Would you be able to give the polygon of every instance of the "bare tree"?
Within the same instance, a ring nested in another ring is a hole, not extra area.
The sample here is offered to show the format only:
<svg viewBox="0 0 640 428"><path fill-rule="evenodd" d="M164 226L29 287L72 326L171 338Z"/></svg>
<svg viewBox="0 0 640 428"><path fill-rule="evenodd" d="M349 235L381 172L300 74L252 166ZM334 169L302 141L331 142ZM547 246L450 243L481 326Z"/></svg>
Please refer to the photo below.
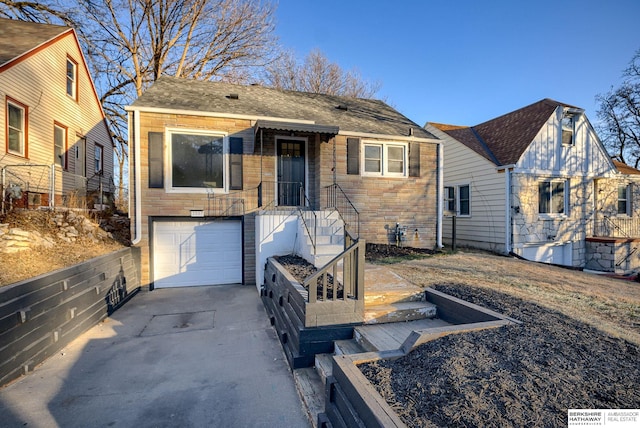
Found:
<svg viewBox="0 0 640 428"><path fill-rule="evenodd" d="M208 80L245 81L272 60L277 49L273 17L275 9L269 2L260 0L81 0L61 3L55 0L32 2L0 0L0 14L38 22L81 23L76 29L82 42L101 101L116 143L115 151L119 168L119 182L123 183L127 156L126 113L123 107L131 103L162 75Z"/></svg>
<svg viewBox="0 0 640 428"><path fill-rule="evenodd" d="M638 50L623 73L623 82L619 87L613 88L607 93L598 95L596 99L600 105L597 114L602 123L598 126L598 130L608 150L623 162L638 168L640 164L640 50Z"/></svg>
<svg viewBox="0 0 640 428"><path fill-rule="evenodd" d="M308 54L302 63L298 62L292 52L285 52L278 60L267 66L265 80L267 85L282 89L363 98L372 98L378 91L381 85L376 82L372 83L364 80L356 70L343 70L337 63L333 63L319 50L315 49Z"/></svg>
<svg viewBox="0 0 640 428"><path fill-rule="evenodd" d="M54 24L64 24L72 26L75 24L65 9L55 0L27 1L0 0L0 17L34 22Z"/></svg>

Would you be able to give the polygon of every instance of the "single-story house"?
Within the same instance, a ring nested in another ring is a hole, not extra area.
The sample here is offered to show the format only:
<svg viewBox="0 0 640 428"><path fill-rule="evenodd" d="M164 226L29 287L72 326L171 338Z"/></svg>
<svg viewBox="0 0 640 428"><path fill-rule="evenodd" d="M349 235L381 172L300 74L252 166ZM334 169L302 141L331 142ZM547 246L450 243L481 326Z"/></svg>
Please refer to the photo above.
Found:
<svg viewBox="0 0 640 428"><path fill-rule="evenodd" d="M381 101L280 90L257 85L238 85L220 82L198 81L162 76L126 110L129 114L130 210L134 245L141 248L142 282L152 288L229 283L262 284L265 260L271 255L295 253L320 266L345 249L345 240L363 239L367 242L433 248L440 245L440 202L441 146L436 137Z"/></svg>

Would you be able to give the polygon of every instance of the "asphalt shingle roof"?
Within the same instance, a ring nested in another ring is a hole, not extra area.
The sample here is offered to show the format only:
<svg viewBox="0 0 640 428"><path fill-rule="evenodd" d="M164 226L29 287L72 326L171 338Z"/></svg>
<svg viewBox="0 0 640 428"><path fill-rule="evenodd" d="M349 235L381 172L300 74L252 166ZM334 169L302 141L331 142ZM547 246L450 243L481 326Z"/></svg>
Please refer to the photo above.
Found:
<svg viewBox="0 0 640 428"><path fill-rule="evenodd" d="M472 127L463 127L433 123L431 124L467 146L489 160L499 165L508 165L517 163L521 156L531 143L539 131L558 106L572 108L576 107L549 99L544 99L535 103Z"/></svg>
<svg viewBox="0 0 640 428"><path fill-rule="evenodd" d="M639 170L628 165L622 162L615 160L611 160L613 161L613 163L620 173L628 175L640 175L640 170Z"/></svg>
<svg viewBox="0 0 640 428"><path fill-rule="evenodd" d="M221 82L201 81L162 76L131 105L135 108L158 108L216 113L237 114L283 121L292 120L309 120L318 125L338 126L341 131L346 131L386 135L409 136L411 131L416 137L437 139L433 135L383 102L378 100L344 97L283 90L256 85L245 86ZM347 106L345 110L338 106ZM238 95L235 99L231 94Z"/></svg>
<svg viewBox="0 0 640 428"><path fill-rule="evenodd" d="M44 24L1 18L0 19L0 66L1 66L33 49L51 39L69 30L69 27L48 24Z"/></svg>

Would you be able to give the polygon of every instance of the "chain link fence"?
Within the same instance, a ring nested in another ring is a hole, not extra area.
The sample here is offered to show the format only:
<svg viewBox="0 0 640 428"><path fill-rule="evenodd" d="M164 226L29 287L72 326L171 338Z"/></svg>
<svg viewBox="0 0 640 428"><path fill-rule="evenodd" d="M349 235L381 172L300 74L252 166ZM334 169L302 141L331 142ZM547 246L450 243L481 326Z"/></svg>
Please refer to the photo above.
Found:
<svg viewBox="0 0 640 428"><path fill-rule="evenodd" d="M87 177L62 170L58 165L7 165L2 168L0 187L2 191L2 214L15 208L34 208L47 207L51 209L59 207L90 209L105 209L113 206L117 188L112 175L97 174Z"/></svg>

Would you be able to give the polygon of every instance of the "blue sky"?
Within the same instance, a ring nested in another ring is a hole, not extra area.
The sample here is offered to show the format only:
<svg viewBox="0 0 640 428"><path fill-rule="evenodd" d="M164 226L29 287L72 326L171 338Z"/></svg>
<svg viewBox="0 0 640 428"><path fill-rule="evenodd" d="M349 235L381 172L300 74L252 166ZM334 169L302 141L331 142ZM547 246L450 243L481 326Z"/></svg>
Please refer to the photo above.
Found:
<svg viewBox="0 0 640 428"><path fill-rule="evenodd" d="M597 122L595 96L620 83L622 72L640 46L640 0L537 0L529 1L479 0L437 1L341 0L278 0L276 29L282 43L303 58L311 49L318 48L331 60L345 69L356 68L365 79L382 83L378 96L420 125L428 121L465 125L474 125L545 98L549 98L582 107L593 124Z"/></svg>

